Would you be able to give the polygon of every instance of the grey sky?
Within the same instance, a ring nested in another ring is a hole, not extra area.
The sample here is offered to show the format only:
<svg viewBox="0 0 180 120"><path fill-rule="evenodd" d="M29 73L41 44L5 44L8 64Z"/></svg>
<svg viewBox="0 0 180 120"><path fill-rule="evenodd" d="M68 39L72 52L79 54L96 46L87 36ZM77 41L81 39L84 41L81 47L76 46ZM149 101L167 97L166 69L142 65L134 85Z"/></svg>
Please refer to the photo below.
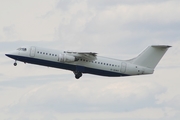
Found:
<svg viewBox="0 0 180 120"><path fill-rule="evenodd" d="M180 89L179 85L180 57L180 11L180 0L86 0L35 0L27 1L19 0L13 1L11 0L1 1L0 8L0 62L0 118L4 120L8 119L15 120L33 119L44 120L56 120L60 119L71 120L140 120L180 120ZM73 72L22 63L19 62L17 67L12 66L14 61L4 56L4 54L24 45L34 45L62 50L83 51L90 51L99 53L99 55L104 56L121 59L129 59L138 55L143 49L152 44L165 44L173 46L165 55L158 65L153 75L118 78L111 78L84 74L80 80L75 80Z"/></svg>

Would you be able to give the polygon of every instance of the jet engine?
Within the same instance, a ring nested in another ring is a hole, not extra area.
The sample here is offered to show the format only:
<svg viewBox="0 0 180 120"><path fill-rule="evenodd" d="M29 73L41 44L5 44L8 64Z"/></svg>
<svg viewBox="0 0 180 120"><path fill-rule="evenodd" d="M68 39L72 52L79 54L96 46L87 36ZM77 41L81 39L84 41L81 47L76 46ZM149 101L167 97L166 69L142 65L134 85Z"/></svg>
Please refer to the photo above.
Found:
<svg viewBox="0 0 180 120"><path fill-rule="evenodd" d="M73 56L66 54L59 54L59 61L62 62L73 62L79 60L77 59Z"/></svg>

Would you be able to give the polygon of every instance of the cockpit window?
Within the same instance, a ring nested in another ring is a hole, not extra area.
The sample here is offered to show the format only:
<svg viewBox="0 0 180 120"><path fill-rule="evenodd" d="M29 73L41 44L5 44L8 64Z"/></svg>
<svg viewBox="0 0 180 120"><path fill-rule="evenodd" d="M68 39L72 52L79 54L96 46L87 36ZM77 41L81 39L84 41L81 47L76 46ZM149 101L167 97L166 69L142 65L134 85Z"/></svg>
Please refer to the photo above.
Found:
<svg viewBox="0 0 180 120"><path fill-rule="evenodd" d="M26 48L22 48L21 47L22 51L26 51Z"/></svg>
<svg viewBox="0 0 180 120"><path fill-rule="evenodd" d="M22 51L26 51L28 49L24 48L19 48L16 50Z"/></svg>

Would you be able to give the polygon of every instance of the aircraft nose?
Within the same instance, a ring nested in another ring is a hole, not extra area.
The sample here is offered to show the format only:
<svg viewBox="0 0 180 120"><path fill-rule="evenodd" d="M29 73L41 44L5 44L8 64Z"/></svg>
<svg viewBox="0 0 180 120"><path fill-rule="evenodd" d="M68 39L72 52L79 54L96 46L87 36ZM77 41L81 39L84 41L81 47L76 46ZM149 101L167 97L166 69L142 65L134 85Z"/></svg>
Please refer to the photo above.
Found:
<svg viewBox="0 0 180 120"><path fill-rule="evenodd" d="M5 55L9 57L9 54L5 54Z"/></svg>
<svg viewBox="0 0 180 120"><path fill-rule="evenodd" d="M12 55L8 53L9 54L6 54L4 55L11 58Z"/></svg>
<svg viewBox="0 0 180 120"><path fill-rule="evenodd" d="M4 55L11 58L15 58L13 57L18 55L18 52L17 51L13 51L9 53L7 53Z"/></svg>
<svg viewBox="0 0 180 120"><path fill-rule="evenodd" d="M16 60L17 59L17 55L15 54L8 53L4 55L8 57Z"/></svg>

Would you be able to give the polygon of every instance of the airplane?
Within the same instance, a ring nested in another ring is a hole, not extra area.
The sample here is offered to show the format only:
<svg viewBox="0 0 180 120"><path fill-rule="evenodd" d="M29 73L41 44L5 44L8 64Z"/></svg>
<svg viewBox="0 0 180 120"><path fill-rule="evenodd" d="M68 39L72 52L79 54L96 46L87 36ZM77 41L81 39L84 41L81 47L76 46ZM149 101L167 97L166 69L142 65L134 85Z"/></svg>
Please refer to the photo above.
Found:
<svg viewBox="0 0 180 120"><path fill-rule="evenodd" d="M79 79L82 75L82 74L86 73L103 76L114 77L132 76L137 75L153 74L155 68L163 56L166 52L171 46L167 45L153 45L149 46L141 53L136 57L132 59L128 60L119 60L105 57L99 56L94 52L82 52L62 51L56 50L39 47L35 46L31 46L21 47L14 51L5 55L15 60L14 65L14 66L18 65L16 61L20 61L26 63L34 64L44 66L58 68L72 71L74 74L76 79Z"/></svg>

